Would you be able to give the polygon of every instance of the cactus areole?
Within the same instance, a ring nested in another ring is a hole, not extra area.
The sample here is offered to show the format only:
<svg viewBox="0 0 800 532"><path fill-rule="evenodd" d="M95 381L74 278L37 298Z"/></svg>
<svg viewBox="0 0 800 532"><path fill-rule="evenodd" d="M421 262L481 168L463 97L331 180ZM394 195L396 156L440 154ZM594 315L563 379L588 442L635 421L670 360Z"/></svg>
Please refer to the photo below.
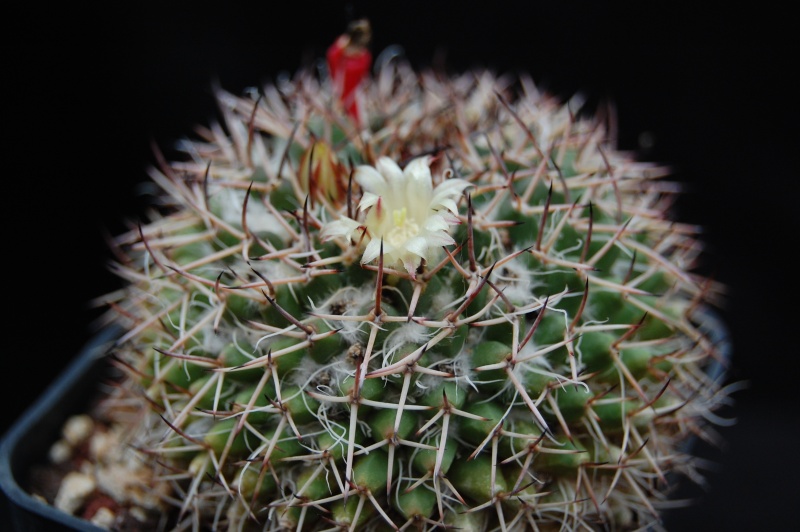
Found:
<svg viewBox="0 0 800 532"><path fill-rule="evenodd" d="M113 353L122 376L94 413L125 446L117 465L147 471L147 490L125 503L166 529L263 530L535 530L638 529L658 525L674 477L697 477L696 464L684 446L691 436L711 431L707 421L728 392L707 368L718 363L719 351L703 322L701 309L720 305L724 288L693 272L702 248L696 227L668 218L679 187L659 165L641 162L613 146L605 121L579 112L580 100L562 101L539 90L529 76L510 78L479 70L451 76L415 70L397 54L370 69L336 58L351 51L340 41L329 54L331 75L305 69L254 97L217 92L222 119L183 144L186 157L151 169L150 177L162 190L156 209L132 231L115 236L115 269L125 288L107 296L108 320L126 328Z"/></svg>

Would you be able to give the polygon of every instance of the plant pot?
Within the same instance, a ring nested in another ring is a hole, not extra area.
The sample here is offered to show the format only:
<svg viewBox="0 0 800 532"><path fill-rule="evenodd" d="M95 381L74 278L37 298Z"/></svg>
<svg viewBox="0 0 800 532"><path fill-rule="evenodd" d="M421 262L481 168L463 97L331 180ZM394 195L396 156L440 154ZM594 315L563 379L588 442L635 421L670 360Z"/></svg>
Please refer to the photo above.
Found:
<svg viewBox="0 0 800 532"><path fill-rule="evenodd" d="M62 373L7 431L0 442L0 484L5 512L2 519L9 528L1 527L5 530L28 531L50 531L65 530L98 531L103 530L88 521L63 512L28 492L29 478L33 466L46 462L49 448L57 439L66 420L70 416L84 411L93 397L98 393L98 384L110 369L105 353L120 333L119 329L108 327L92 337Z"/></svg>
<svg viewBox="0 0 800 532"><path fill-rule="evenodd" d="M98 383L110 373L111 368L105 355L115 339L122 335L117 328L107 328L89 341L65 371L11 427L0 442L0 487L7 506L10 531L43 531L70 530L100 532L104 530L88 521L61 511L30 492L28 479L34 466L46 462L49 449L58 438L65 421L72 415L85 412L91 401L99 392ZM695 312L694 320L716 346L720 357L707 367L709 377L718 382L724 381L731 352L729 332L725 324L716 312L706 307ZM686 440L685 452L691 448L694 440Z"/></svg>

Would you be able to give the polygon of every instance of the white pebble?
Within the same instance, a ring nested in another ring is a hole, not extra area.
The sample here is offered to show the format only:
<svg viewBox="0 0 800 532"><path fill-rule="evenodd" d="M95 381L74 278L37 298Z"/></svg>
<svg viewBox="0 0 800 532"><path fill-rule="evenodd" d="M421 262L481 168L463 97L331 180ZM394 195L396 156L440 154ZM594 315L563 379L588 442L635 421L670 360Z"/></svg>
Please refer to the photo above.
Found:
<svg viewBox="0 0 800 532"><path fill-rule="evenodd" d="M106 507L101 507L95 514L91 519L92 523L102 528L110 529L114 523L115 519L115 515L110 509Z"/></svg>
<svg viewBox="0 0 800 532"><path fill-rule="evenodd" d="M121 452L123 445L113 434L102 432L98 432L92 436L90 441L89 450L90 455L95 462L103 463L118 460L117 455Z"/></svg>
<svg viewBox="0 0 800 532"><path fill-rule="evenodd" d="M77 415L69 418L65 424L62 430L63 437L67 442L73 446L77 446L86 440L92 432L94 427L94 422L90 416L86 415Z"/></svg>
<svg viewBox="0 0 800 532"><path fill-rule="evenodd" d="M72 446L68 444L65 440L59 440L53 444L49 450L49 458L52 463L57 464L62 464L69 460L72 455Z"/></svg>
<svg viewBox="0 0 800 532"><path fill-rule="evenodd" d="M61 510L70 514L74 514L84 503L89 495L94 491L96 484L93 477L82 473L74 472L70 472L63 479L61 485L55 498L54 505Z"/></svg>

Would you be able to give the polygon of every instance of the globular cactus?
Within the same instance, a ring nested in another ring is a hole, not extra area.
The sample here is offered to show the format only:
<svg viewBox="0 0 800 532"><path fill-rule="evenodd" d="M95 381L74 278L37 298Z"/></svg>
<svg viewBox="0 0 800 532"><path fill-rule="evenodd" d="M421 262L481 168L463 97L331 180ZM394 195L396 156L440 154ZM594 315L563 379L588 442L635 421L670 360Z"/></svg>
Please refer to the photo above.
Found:
<svg viewBox="0 0 800 532"><path fill-rule="evenodd" d="M717 349L703 321L703 308L719 304L723 288L693 272L702 250L697 228L668 218L679 187L665 169L616 150L603 119L580 112L578 98L565 102L539 91L531 78L497 76L486 70L453 75L414 71L401 57L381 57L358 91L357 116L325 75L309 69L244 96L218 91L221 120L179 144L186 157L152 169L151 178L162 189L147 218L116 238L114 271L126 282L123 289L104 298L114 321L126 327L113 356L125 374L99 406L109 422L122 430L150 475L167 528L254 530L423 529L493 530L628 529L657 525L674 474L698 475L685 445L691 437L713 435L707 421L726 393L709 368L719 363Z"/></svg>

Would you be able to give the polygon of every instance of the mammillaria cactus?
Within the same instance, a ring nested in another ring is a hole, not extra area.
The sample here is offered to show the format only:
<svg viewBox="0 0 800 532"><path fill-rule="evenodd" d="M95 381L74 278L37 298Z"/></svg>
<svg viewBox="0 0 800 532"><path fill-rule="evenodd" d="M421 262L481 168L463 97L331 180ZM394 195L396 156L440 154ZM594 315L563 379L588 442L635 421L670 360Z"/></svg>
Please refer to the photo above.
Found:
<svg viewBox="0 0 800 532"><path fill-rule="evenodd" d="M164 162L149 175L162 191L146 220L114 239L115 271L125 282L124 288L103 298L112 321L126 328L112 354L122 375L94 411L132 451L108 453L103 468L132 468L129 477L150 486L130 503L161 517L161 528L300 530L460 529L465 530L630 529L657 526L673 474L697 475L685 445L690 438L711 434L708 421L726 393L709 368L719 364L717 349L703 321L703 308L719 303L721 287L691 271L702 250L696 228L668 218L679 187L664 167L639 161L611 145L605 121L581 112L581 101L563 102L539 90L530 77L506 77L479 70L453 76L417 71L399 57L379 56L373 72L346 95L332 78L307 70L247 95L217 92L222 119L181 144L185 159Z"/></svg>

